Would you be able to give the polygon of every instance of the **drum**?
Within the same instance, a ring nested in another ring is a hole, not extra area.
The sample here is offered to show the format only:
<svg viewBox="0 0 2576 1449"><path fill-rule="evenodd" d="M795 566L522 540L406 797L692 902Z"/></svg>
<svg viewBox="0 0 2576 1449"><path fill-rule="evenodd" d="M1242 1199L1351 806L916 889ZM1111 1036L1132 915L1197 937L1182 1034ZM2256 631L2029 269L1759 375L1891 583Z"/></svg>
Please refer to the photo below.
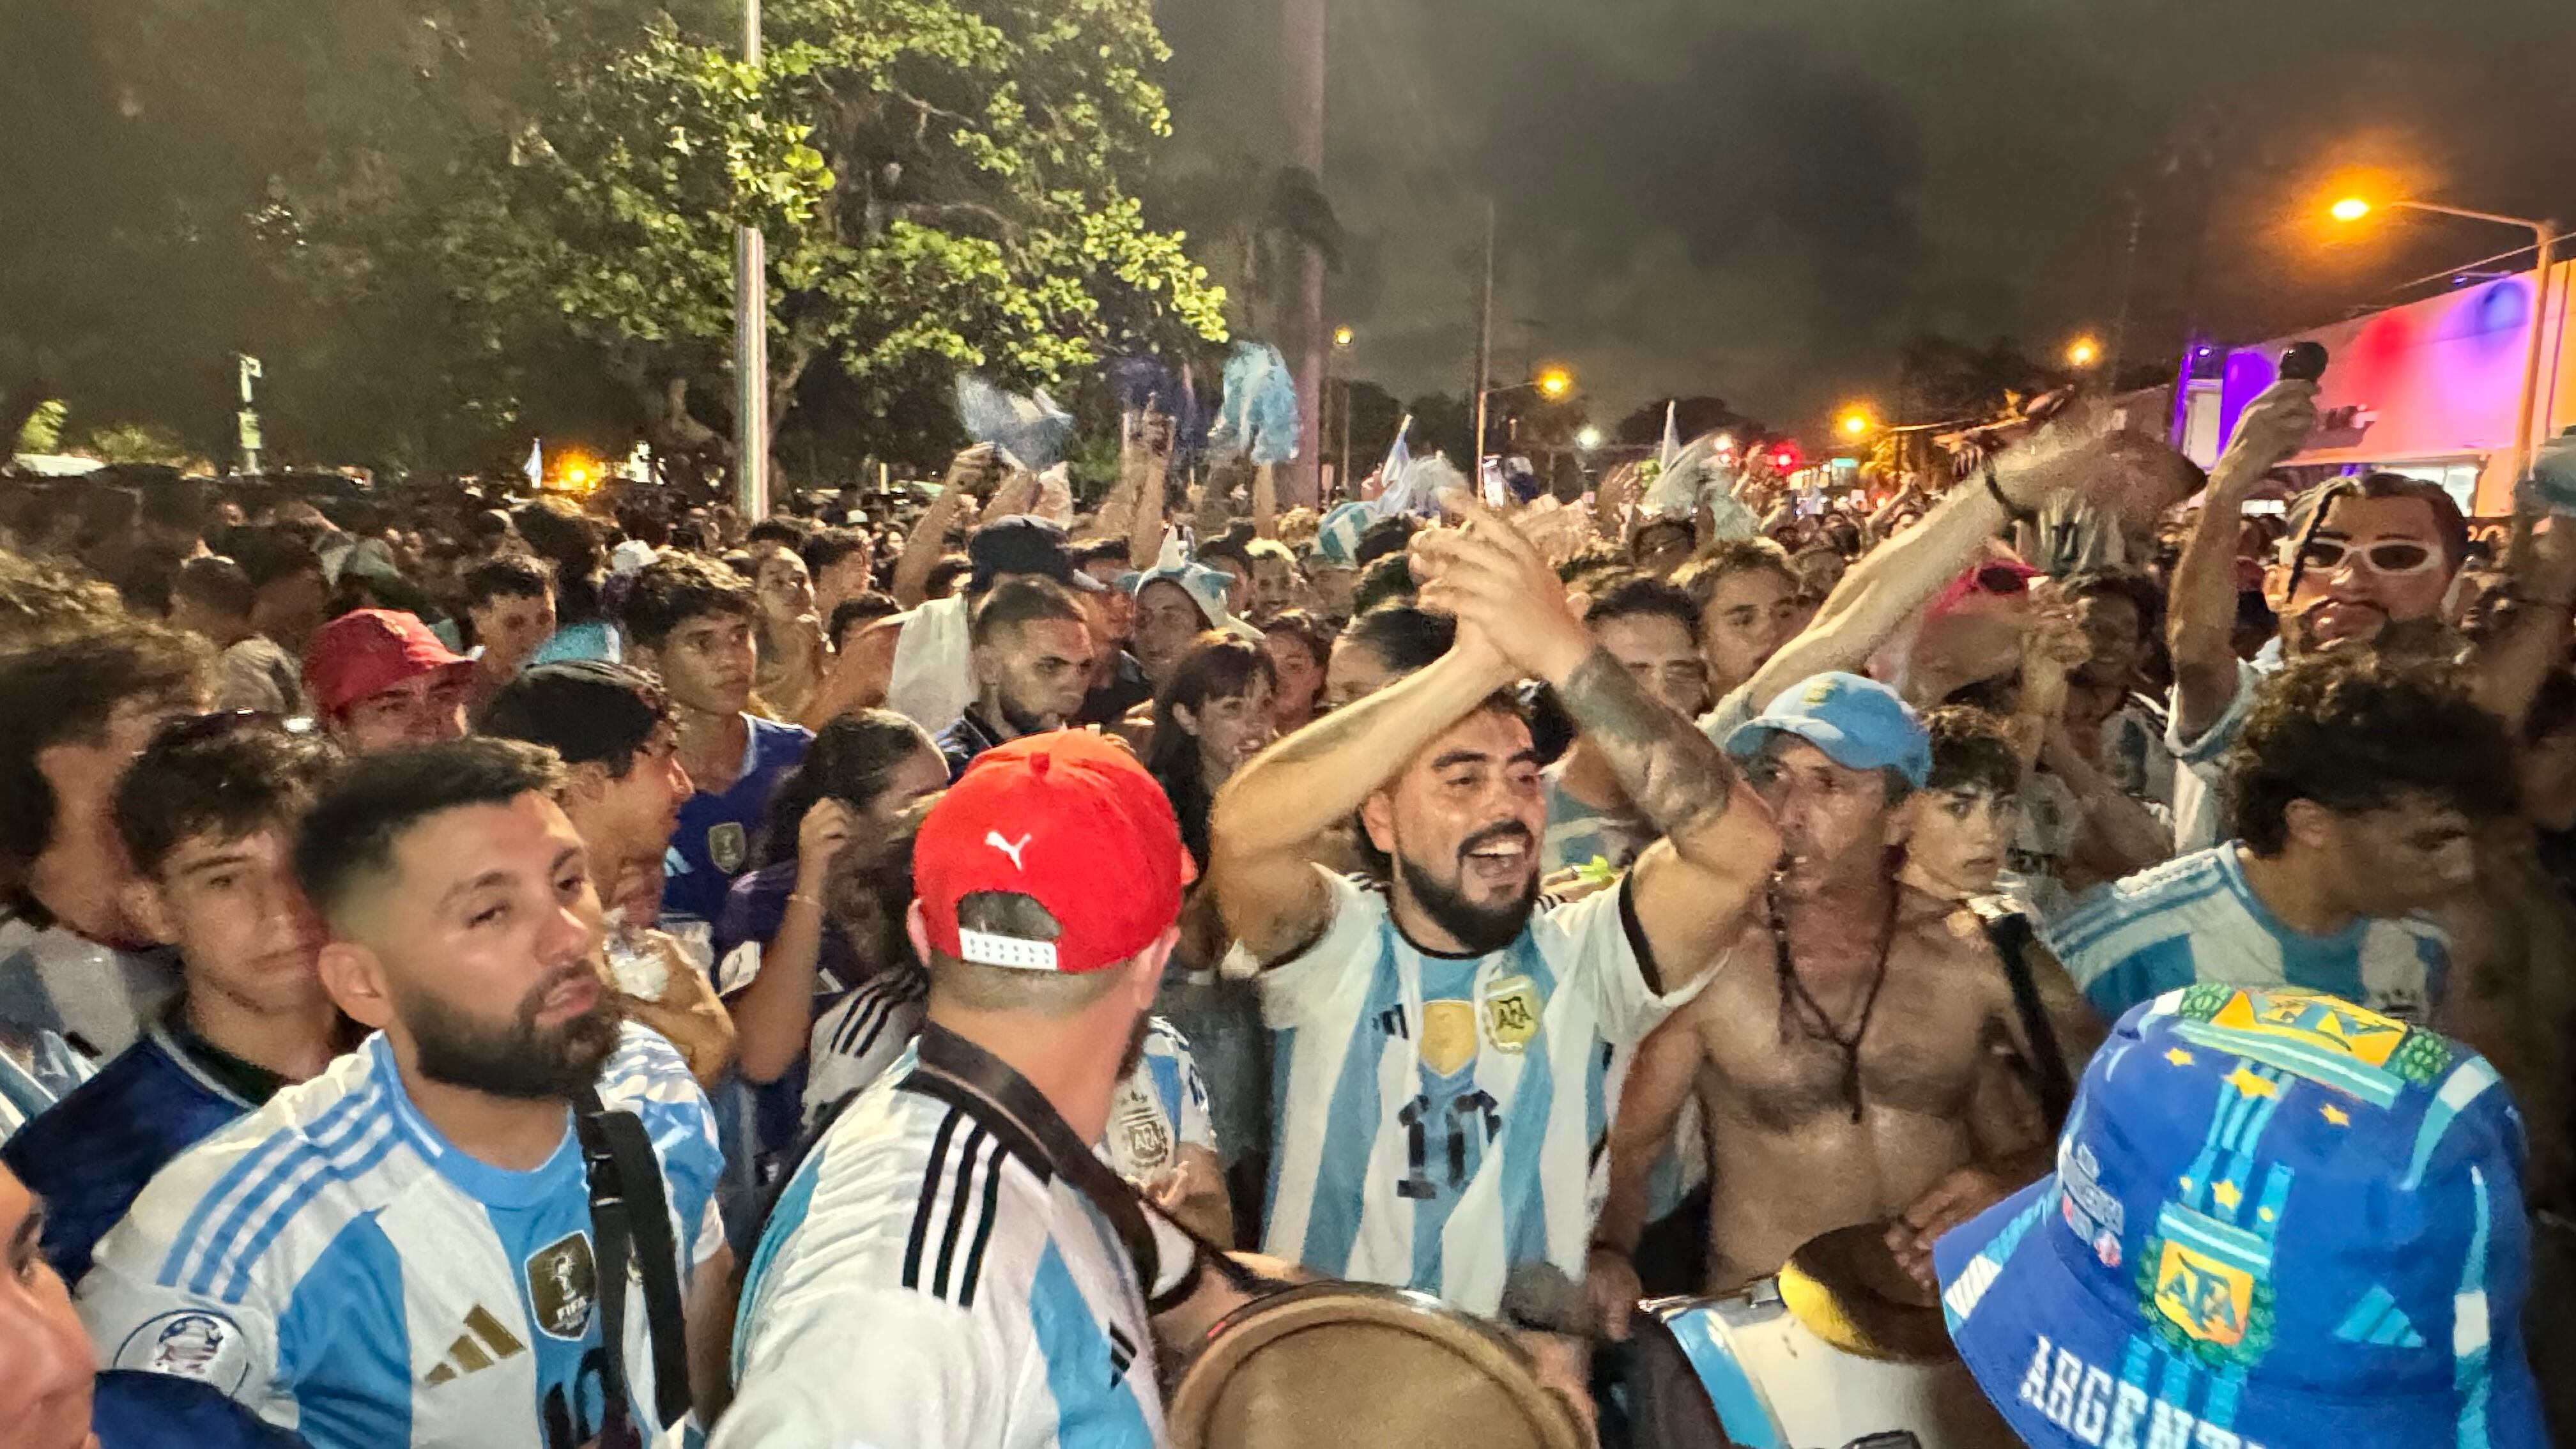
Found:
<svg viewBox="0 0 2576 1449"><path fill-rule="evenodd" d="M1412 1449L1586 1449L1589 1437L1565 1402L1541 1384L1527 1355L1508 1334L1419 1292L1375 1285L1320 1281L1291 1287L1246 1305L1215 1326L1183 1371L1167 1405L1167 1429L1175 1449L1356 1449L1400 1445Z"/></svg>
<svg viewBox="0 0 2576 1449"><path fill-rule="evenodd" d="M2021 1443L2002 1422L1950 1347L1937 1305L1916 1302L1920 1291L1895 1270L1876 1226L1830 1234L1799 1253L1779 1276L1728 1299L1662 1299L1645 1304L1632 1329L1637 1347L1627 1395L1635 1449L1695 1449L1712 1444L1743 1449L1841 1449L1850 1444L1918 1444L1923 1449L2018 1449Z"/></svg>

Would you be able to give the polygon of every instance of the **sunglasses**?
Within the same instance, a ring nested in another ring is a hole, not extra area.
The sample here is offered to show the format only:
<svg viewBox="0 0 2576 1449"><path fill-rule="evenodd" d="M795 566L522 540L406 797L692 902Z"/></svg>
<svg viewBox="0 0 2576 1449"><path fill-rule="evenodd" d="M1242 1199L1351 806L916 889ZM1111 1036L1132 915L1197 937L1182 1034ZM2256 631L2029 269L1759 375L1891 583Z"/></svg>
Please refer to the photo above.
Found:
<svg viewBox="0 0 2576 1449"><path fill-rule="evenodd" d="M2385 539L2360 547L2339 539L2318 537L2307 540L2298 550L2294 561L2301 572L2335 573L2357 558L2362 569L2384 576L2409 576L2439 569L2443 563L2442 551L2431 545L2408 539Z"/></svg>

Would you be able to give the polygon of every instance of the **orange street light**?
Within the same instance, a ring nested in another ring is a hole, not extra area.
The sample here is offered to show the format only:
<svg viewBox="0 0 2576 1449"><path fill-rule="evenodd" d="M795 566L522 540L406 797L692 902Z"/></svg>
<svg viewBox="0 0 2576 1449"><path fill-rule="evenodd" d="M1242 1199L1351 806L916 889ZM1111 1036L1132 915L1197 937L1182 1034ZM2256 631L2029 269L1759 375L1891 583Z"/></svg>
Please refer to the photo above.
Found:
<svg viewBox="0 0 2576 1449"><path fill-rule="evenodd" d="M2348 197L2337 201L2330 207L2329 213L2337 222L2350 223L2366 217L2374 209L2368 201L2359 197Z"/></svg>
<svg viewBox="0 0 2576 1449"><path fill-rule="evenodd" d="M1335 348L1346 349L1353 345L1356 333L1352 327L1345 325L1336 328L1331 336Z"/></svg>
<svg viewBox="0 0 2576 1449"><path fill-rule="evenodd" d="M1839 417L1837 425L1839 431L1847 437L1856 440L1873 431L1873 421L1866 409L1855 406L1845 410Z"/></svg>
<svg viewBox="0 0 2576 1449"><path fill-rule="evenodd" d="M1536 389L1549 400L1560 400L1570 394L1575 383L1571 373L1562 367L1549 367L1541 372L1535 381Z"/></svg>
<svg viewBox="0 0 2576 1449"><path fill-rule="evenodd" d="M2066 354L2068 363L2079 370L2092 367L2100 360L2101 352L2099 344L2089 336L2080 338L2070 344Z"/></svg>

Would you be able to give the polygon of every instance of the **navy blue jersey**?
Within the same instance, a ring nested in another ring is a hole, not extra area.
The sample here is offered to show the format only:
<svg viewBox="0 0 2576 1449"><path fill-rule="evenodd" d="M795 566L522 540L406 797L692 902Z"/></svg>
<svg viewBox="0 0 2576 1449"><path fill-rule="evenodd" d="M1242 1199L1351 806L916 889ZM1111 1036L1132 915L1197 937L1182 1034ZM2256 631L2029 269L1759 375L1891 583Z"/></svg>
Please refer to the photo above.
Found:
<svg viewBox="0 0 2576 1449"><path fill-rule="evenodd" d="M729 887L748 866L752 845L780 779L799 764L812 737L805 729L746 715L747 739L739 777L722 793L699 790L684 805L665 861L664 919L715 922L722 910Z"/></svg>

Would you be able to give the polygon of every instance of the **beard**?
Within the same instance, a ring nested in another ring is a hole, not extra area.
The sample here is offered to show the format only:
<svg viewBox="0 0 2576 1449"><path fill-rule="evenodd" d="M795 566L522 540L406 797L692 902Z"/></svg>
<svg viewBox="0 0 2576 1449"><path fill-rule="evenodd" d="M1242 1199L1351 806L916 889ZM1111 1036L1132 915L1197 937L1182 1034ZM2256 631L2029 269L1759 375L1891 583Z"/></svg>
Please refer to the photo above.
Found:
<svg viewBox="0 0 2576 1449"><path fill-rule="evenodd" d="M1142 1064L1145 1044L1149 1033L1150 1012L1139 1012L1131 1029L1128 1041L1122 1053L1116 1079L1122 1083L1132 1076Z"/></svg>
<svg viewBox="0 0 2576 1449"><path fill-rule="evenodd" d="M1003 724L1017 735L1022 737L1049 732L1062 727L1061 718L1051 718L1043 712L1029 709L1020 701L1007 692L999 692L996 699L997 711Z"/></svg>
<svg viewBox="0 0 2576 1449"><path fill-rule="evenodd" d="M559 1023L544 1025L538 1021L545 997L564 982L568 973L558 973L528 993L508 1029L494 1028L435 998L421 995L401 1002L403 1021L413 1037L420 1071L431 1080L514 1100L569 1100L594 1083L618 1044L621 1018L606 987L590 1009ZM571 969L588 973L592 968L585 962Z"/></svg>
<svg viewBox="0 0 2576 1449"><path fill-rule="evenodd" d="M1534 868L1515 897L1497 904L1483 904L1470 900L1464 892L1465 860L1468 851L1502 833L1526 837L1528 831L1516 825L1472 835L1460 848L1457 884L1442 881L1420 862L1399 853L1394 867L1416 906L1467 951L1481 956L1507 947L1526 929L1538 896L1538 873Z"/></svg>

